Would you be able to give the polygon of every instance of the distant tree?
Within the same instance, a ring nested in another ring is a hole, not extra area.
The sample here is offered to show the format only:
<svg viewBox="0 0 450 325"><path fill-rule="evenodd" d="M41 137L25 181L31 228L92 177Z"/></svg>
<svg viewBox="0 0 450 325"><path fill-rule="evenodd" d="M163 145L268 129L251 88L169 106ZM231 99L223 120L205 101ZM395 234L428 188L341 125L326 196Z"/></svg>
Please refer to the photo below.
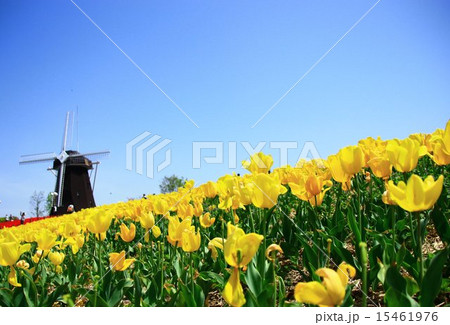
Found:
<svg viewBox="0 0 450 325"><path fill-rule="evenodd" d="M165 176L162 181L160 185L159 185L161 193L169 193L175 191L180 187L181 187L185 184L186 180L184 177L179 177L175 175L171 175L173 176Z"/></svg>
<svg viewBox="0 0 450 325"><path fill-rule="evenodd" d="M47 196L45 206L45 212L48 216L49 215L51 214L54 202L54 196L53 198L52 193L49 193Z"/></svg>
<svg viewBox="0 0 450 325"><path fill-rule="evenodd" d="M43 214L42 206L40 205L44 204L45 200L44 193L43 191L37 192L38 191L34 191L33 195L30 198L30 204L32 208L32 216L33 214L36 218L37 217Z"/></svg>

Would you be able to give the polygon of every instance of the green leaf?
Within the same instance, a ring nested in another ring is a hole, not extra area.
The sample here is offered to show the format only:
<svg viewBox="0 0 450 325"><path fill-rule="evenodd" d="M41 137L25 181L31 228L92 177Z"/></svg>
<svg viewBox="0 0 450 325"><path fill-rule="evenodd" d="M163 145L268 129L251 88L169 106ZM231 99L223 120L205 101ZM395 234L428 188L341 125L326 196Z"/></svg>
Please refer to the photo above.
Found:
<svg viewBox="0 0 450 325"><path fill-rule="evenodd" d="M404 244L403 243L397 253L396 257L396 261L397 265L401 266L403 263L404 259L406 255L406 248Z"/></svg>
<svg viewBox="0 0 450 325"><path fill-rule="evenodd" d="M194 299L197 307L203 307L205 304L205 296L203 291L201 287L197 284L195 284L194 287Z"/></svg>
<svg viewBox="0 0 450 325"><path fill-rule="evenodd" d="M413 277L406 276L404 277L407 283L407 292L409 296L413 296L415 294L420 291L420 290L419 286L417 282Z"/></svg>
<svg viewBox="0 0 450 325"><path fill-rule="evenodd" d="M181 306L193 307L197 307L197 304L193 293L191 293L191 292L187 286L183 284L180 284L181 291L180 295L181 301L180 300Z"/></svg>
<svg viewBox="0 0 450 325"><path fill-rule="evenodd" d="M252 261L248 264L248 268L244 278L249 288L253 293L257 298L262 291L262 280L261 276L259 272L256 268L253 261Z"/></svg>
<svg viewBox="0 0 450 325"><path fill-rule="evenodd" d="M115 288L112 293L110 297L106 298L109 300L107 300L108 306L115 307L113 306L118 306L123 296L123 289L121 288Z"/></svg>
<svg viewBox="0 0 450 325"><path fill-rule="evenodd" d="M108 303L101 297L97 294L97 297L95 297L95 293L91 293L86 296L89 300L90 306L95 307L109 307Z"/></svg>
<svg viewBox="0 0 450 325"><path fill-rule="evenodd" d="M134 298L134 306L137 307L141 306L142 289L141 284L141 280L136 272L134 275Z"/></svg>
<svg viewBox="0 0 450 325"><path fill-rule="evenodd" d="M12 292L10 289L4 288L0 288L0 306L8 307L12 307Z"/></svg>
<svg viewBox="0 0 450 325"><path fill-rule="evenodd" d="M283 279L281 276L277 276L278 286L278 300L279 306L281 306L283 305L286 298L286 296L285 291L286 293L285 284Z"/></svg>
<svg viewBox="0 0 450 325"><path fill-rule="evenodd" d="M436 205L432 212L431 213L431 217L435 226L437 232L442 240L443 241L447 243L450 243L450 226L448 220L445 215L443 209L442 211L441 207Z"/></svg>
<svg viewBox="0 0 450 325"><path fill-rule="evenodd" d="M273 284L270 284L266 286L265 287L261 294L257 297L258 301L258 305L261 307L270 307L274 305L273 299L275 291Z"/></svg>
<svg viewBox="0 0 450 325"><path fill-rule="evenodd" d="M346 291L346 293L342 304L341 307L349 307L353 306L354 302L353 297L352 299L351 293L352 289L351 286L347 286Z"/></svg>
<svg viewBox="0 0 450 325"><path fill-rule="evenodd" d="M387 269L386 275L385 282L388 286L393 288L401 292L406 292L406 281L399 272L397 268L392 266Z"/></svg>
<svg viewBox="0 0 450 325"><path fill-rule="evenodd" d="M38 299L38 295L36 286L33 280L29 274L25 271L20 271L20 272L23 276L24 281L20 281L22 282L23 290L24 295L27 302L28 306L32 307L37 306L39 302Z"/></svg>
<svg viewBox="0 0 450 325"><path fill-rule="evenodd" d="M388 307L411 307L418 306L417 302L416 302L408 295L407 290L407 281L402 276L399 272L397 268L392 266L387 269L384 283L384 287L387 288L384 299Z"/></svg>
<svg viewBox="0 0 450 325"><path fill-rule="evenodd" d="M211 271L204 271L199 274L199 278L205 281L210 282L211 282L220 286L220 288L223 288L225 284L225 282L223 276Z"/></svg>
<svg viewBox="0 0 450 325"><path fill-rule="evenodd" d="M361 242L361 233L358 225L356 219L355 215L352 208L350 206L347 213L347 220L350 228L355 235L356 242L357 244Z"/></svg>
<svg viewBox="0 0 450 325"><path fill-rule="evenodd" d="M420 305L424 307L429 307L434 306L433 302L435 298L438 294L441 286L442 280L442 274L443 268L447 260L448 253L449 249L447 248L438 253L431 261L430 265L427 270L423 280L423 284L426 284L422 288L421 296L420 301Z"/></svg>
<svg viewBox="0 0 450 325"><path fill-rule="evenodd" d="M411 298L405 294L396 290L395 289L391 287L386 291L384 299L388 307L418 307L418 304Z"/></svg>

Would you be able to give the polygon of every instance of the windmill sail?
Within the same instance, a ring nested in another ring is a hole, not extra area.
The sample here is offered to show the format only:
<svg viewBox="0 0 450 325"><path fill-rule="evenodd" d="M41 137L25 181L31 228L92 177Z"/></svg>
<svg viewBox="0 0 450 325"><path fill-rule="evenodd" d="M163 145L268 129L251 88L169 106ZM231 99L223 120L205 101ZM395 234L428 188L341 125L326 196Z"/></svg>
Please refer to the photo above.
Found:
<svg viewBox="0 0 450 325"><path fill-rule="evenodd" d="M55 153L54 152L52 153L43 153L39 154L23 155L20 157L19 164L25 164L41 162L50 161L54 160L57 157Z"/></svg>

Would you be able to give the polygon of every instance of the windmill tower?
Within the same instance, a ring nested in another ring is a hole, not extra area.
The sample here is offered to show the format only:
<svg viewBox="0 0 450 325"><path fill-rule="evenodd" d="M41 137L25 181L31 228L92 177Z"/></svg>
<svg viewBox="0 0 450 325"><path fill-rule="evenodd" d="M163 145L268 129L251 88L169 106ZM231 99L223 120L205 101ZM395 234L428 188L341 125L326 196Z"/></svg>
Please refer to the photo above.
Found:
<svg viewBox="0 0 450 325"><path fill-rule="evenodd" d="M51 153L21 156L19 164L26 164L53 161L53 166L48 168L56 177L55 192L52 193L54 200L51 215L59 215L67 213L68 206L73 205L75 211L96 206L93 194L99 161L92 162L89 158L109 155L109 150L95 152L81 153L76 150L69 150L68 138L72 133L69 129L73 130L73 114L67 111L63 139L61 153L58 155ZM91 178L93 174L93 183L91 186Z"/></svg>

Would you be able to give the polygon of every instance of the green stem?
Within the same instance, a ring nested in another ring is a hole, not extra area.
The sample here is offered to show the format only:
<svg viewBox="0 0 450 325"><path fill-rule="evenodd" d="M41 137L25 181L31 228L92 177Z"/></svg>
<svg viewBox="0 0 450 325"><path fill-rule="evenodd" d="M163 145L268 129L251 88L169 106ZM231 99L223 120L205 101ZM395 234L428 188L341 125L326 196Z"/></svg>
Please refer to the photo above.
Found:
<svg viewBox="0 0 450 325"><path fill-rule="evenodd" d="M161 258L160 257L161 263L161 288L160 299L164 298L163 297L164 287L164 243L161 242L160 246ZM159 241L158 243L160 243Z"/></svg>
<svg viewBox="0 0 450 325"><path fill-rule="evenodd" d="M419 268L419 283L421 287L424 274L423 258L422 247L423 246L422 239L421 221L420 218L420 212L415 212L417 220L417 228L418 248Z"/></svg>
<svg viewBox="0 0 450 325"><path fill-rule="evenodd" d="M251 232L254 233L255 231L253 216L252 210L251 206L249 206L250 216L250 224Z"/></svg>
<svg viewBox="0 0 450 325"><path fill-rule="evenodd" d="M272 263L273 263L273 275L274 283L273 281L274 287L274 295L273 299L274 299L273 303L273 307L276 307L277 295L277 282L276 278L275 261L275 256L273 256L274 259ZM272 254L275 255L276 255L276 253Z"/></svg>
<svg viewBox="0 0 450 325"><path fill-rule="evenodd" d="M410 211L409 215L409 219L411 235L412 239L413 247L416 248L417 246L417 245L414 232L413 221L413 215Z"/></svg>
<svg viewBox="0 0 450 325"><path fill-rule="evenodd" d="M389 207L390 211L392 214L392 235L394 251L396 251L396 236L395 232L396 220L396 209L394 207L390 206Z"/></svg>
<svg viewBox="0 0 450 325"><path fill-rule="evenodd" d="M367 307L367 264L368 260L367 251L367 246L365 242L361 242L359 245L361 254L362 277L362 286L361 284L363 296L362 297L362 307Z"/></svg>
<svg viewBox="0 0 450 325"><path fill-rule="evenodd" d="M100 239L96 239L96 243L98 251L98 257L99 275L100 279L102 279L103 275L102 261L102 257L101 240Z"/></svg>
<svg viewBox="0 0 450 325"><path fill-rule="evenodd" d="M316 209L317 207L317 196L314 196L315 202L315 206L312 207L313 212L315 217L316 227L319 227L319 219L318 214ZM319 229L313 229L314 233L314 239L316 244L319 244L319 248L321 246L318 242L320 238L321 237L317 238L317 230ZM319 268L321 267L320 258L320 250L317 250L317 268Z"/></svg>
<svg viewBox="0 0 450 325"><path fill-rule="evenodd" d="M191 281L191 285L192 295L194 295L194 274L193 259L192 255L193 253L188 254L190 255L190 271Z"/></svg>
<svg viewBox="0 0 450 325"><path fill-rule="evenodd" d="M361 240L364 241L365 241L365 234L363 224L363 216L361 210L361 191L359 182L358 178L358 174L355 174L354 176L355 184L355 188L357 196L357 200L356 209L357 207L356 213L358 217L361 236Z"/></svg>

